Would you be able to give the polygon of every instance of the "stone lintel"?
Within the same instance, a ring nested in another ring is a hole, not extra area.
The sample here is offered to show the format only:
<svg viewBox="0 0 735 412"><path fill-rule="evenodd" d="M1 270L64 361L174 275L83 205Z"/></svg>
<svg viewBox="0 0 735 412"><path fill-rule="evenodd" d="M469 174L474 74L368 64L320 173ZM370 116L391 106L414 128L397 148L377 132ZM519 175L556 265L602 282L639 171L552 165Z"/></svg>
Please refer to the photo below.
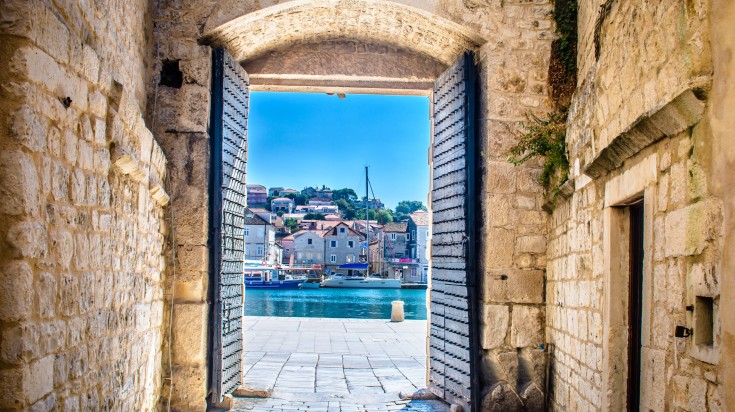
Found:
<svg viewBox="0 0 735 412"><path fill-rule="evenodd" d="M695 95L695 86L687 89L669 102L641 116L625 131L613 139L607 147L603 148L591 163L585 168L584 173L593 178L598 178L611 171L621 166L623 162L650 145L667 136L673 136L694 125L699 121L704 111L705 103Z"/></svg>

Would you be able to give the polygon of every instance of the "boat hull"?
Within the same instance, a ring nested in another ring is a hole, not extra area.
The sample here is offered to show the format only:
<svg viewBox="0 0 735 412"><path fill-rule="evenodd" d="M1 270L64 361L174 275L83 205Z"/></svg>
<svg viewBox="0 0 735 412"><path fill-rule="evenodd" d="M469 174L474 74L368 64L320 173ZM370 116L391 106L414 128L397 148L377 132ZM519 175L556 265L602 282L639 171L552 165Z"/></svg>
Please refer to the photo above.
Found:
<svg viewBox="0 0 735 412"><path fill-rule="evenodd" d="M269 281L265 282L260 280L256 281L246 281L244 282L246 289L298 289L304 282L304 280L283 280Z"/></svg>
<svg viewBox="0 0 735 412"><path fill-rule="evenodd" d="M320 286L327 288L355 288L378 289L401 289L401 279L353 279L349 280L343 279L327 279L322 282Z"/></svg>

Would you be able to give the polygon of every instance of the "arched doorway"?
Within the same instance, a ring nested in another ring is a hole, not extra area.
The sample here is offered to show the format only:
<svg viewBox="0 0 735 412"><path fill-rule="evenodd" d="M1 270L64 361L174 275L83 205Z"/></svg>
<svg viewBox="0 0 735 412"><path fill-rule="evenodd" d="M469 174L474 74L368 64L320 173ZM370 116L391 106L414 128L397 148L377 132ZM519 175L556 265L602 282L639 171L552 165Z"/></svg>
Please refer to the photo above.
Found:
<svg viewBox="0 0 735 412"><path fill-rule="evenodd" d="M479 404L479 291L476 286L477 248L477 185L475 120L476 72L472 52L482 41L452 22L406 6L387 2L338 1L328 5L299 1L273 7L239 17L206 32L204 41L214 46L211 123L212 161L210 230L210 282L213 293L210 390L215 401L236 387L242 348L242 335L237 314L242 312L237 283L230 281L238 270L234 262L243 251L239 248L237 203L244 180L246 128L240 119L247 119L248 89L388 93L430 94L433 103L432 170L432 203L433 214L432 273L428 345L430 373L427 383L432 392L451 403L462 405L468 410ZM355 45L336 61L330 59L336 45ZM379 55L379 62L369 60Z"/></svg>

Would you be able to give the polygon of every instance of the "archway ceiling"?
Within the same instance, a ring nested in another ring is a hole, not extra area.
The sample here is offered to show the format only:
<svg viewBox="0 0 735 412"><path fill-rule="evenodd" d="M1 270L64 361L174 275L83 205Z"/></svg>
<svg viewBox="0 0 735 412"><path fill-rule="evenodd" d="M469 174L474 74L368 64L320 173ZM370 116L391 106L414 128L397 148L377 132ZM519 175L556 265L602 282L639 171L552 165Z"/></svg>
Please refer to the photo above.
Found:
<svg viewBox="0 0 735 412"><path fill-rule="evenodd" d="M348 0L302 0L289 2L243 15L211 29L206 25L202 42L227 48L238 61L246 61L256 58L272 50L283 49L296 44L313 43L326 40L347 39L395 46L428 56L446 65L453 63L463 51L477 48L485 41L458 24L425 11L404 5L386 1Z"/></svg>

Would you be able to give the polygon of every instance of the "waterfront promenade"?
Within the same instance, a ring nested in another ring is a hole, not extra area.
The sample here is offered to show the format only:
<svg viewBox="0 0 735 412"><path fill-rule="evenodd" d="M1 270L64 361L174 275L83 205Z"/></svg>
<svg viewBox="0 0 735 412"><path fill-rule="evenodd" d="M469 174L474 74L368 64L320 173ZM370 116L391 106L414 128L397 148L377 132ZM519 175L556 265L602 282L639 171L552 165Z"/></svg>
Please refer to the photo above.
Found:
<svg viewBox="0 0 735 412"><path fill-rule="evenodd" d="M385 411L389 410L420 411L447 411L447 405L440 401L406 401L400 399L399 392L410 393L426 386L426 320L415 320L393 323L386 320L266 317L245 317L245 386L252 389L272 389L271 399L235 398L233 410L277 411L296 410L323 411Z"/></svg>

